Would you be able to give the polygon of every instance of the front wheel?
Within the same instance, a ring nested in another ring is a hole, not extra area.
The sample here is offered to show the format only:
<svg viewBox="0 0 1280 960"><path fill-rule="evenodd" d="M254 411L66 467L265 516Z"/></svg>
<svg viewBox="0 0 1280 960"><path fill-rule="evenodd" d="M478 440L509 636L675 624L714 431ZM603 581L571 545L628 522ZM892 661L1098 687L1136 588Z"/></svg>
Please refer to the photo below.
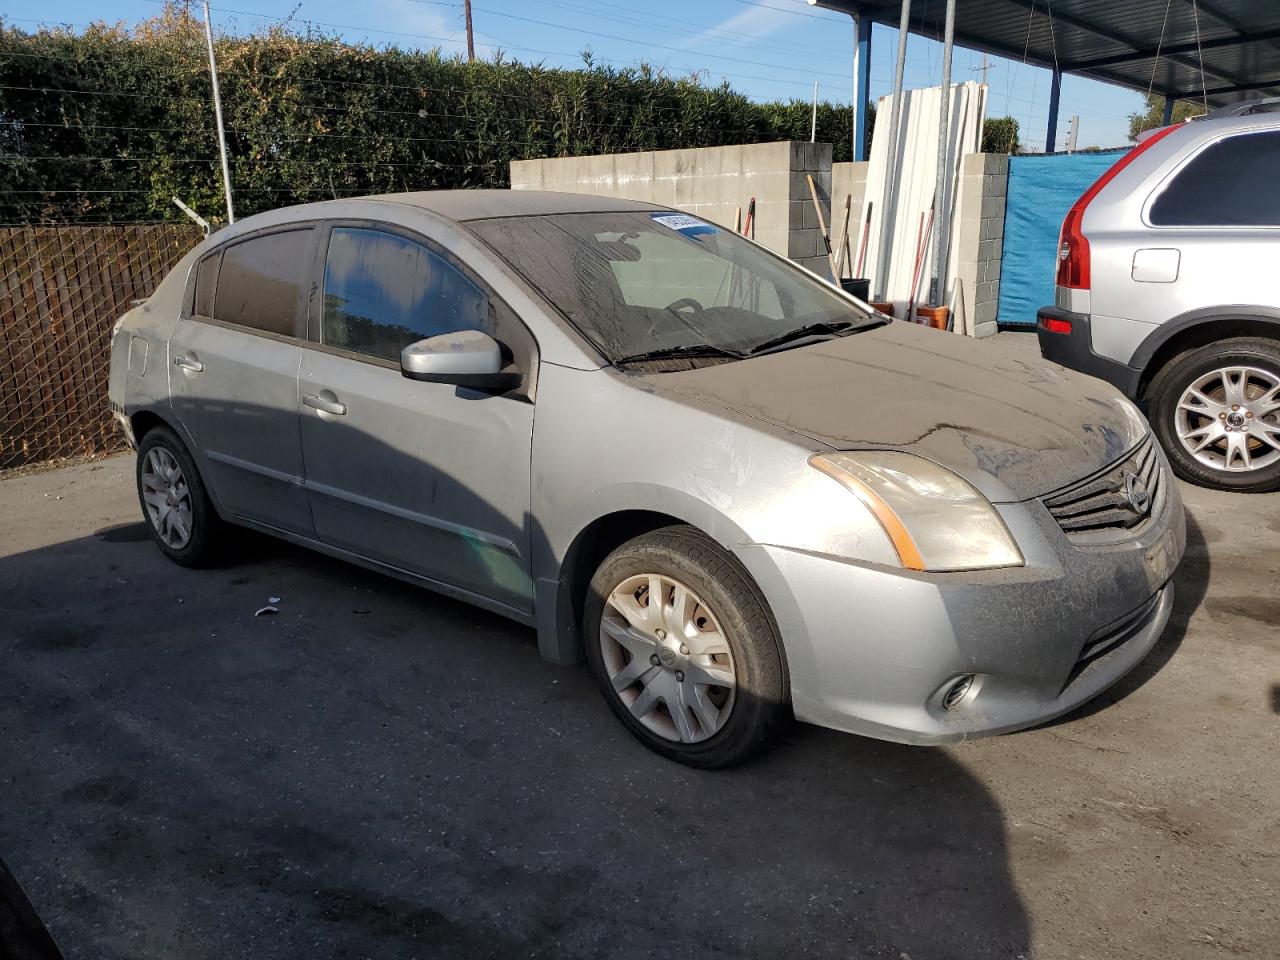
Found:
<svg viewBox="0 0 1280 960"><path fill-rule="evenodd" d="M1185 480L1207 487L1238 492L1263 492L1280 488L1280 343L1263 338L1233 338L1190 351L1175 358L1156 375L1150 391L1152 425L1176 473Z"/></svg>
<svg viewBox="0 0 1280 960"><path fill-rule="evenodd" d="M758 750L788 713L788 694L781 648L772 619L760 593L736 559L694 528L677 526L660 529L623 544L607 557L593 577L585 608L587 661L611 708L627 728L651 750L693 767L714 768L737 764Z"/></svg>

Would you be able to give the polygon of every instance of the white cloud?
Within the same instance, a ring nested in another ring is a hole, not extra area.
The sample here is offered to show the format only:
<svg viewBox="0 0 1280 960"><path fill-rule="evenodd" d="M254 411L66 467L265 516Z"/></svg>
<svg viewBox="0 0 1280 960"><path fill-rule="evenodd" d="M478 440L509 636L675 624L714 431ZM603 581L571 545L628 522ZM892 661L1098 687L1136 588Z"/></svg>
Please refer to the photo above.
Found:
<svg viewBox="0 0 1280 960"><path fill-rule="evenodd" d="M686 40L685 45L690 46L706 43L714 43L720 46L737 46L749 43L754 39L774 34L787 24L787 12L772 6L751 6L723 21L715 27L703 31Z"/></svg>

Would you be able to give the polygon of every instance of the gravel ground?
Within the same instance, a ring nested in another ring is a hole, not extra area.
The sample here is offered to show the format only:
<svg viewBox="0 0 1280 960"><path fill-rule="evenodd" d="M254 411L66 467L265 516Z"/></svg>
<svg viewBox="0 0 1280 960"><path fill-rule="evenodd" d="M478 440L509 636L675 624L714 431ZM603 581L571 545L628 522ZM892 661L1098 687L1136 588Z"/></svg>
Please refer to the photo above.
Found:
<svg viewBox="0 0 1280 960"><path fill-rule="evenodd" d="M234 562L216 571L187 571L165 561L141 525L128 456L0 481L0 852L68 958L380 957L672 957L690 955L954 958L1274 957L1280 937L1280 599L1280 497L1237 497L1184 487L1190 518L1189 554L1178 572L1175 620L1147 662L1102 700L1047 728L948 748L903 748L798 725L761 761L723 774L690 771L648 754L613 719L584 671L541 663L528 628L290 546L247 535ZM281 597L278 617L252 616L272 596Z"/></svg>

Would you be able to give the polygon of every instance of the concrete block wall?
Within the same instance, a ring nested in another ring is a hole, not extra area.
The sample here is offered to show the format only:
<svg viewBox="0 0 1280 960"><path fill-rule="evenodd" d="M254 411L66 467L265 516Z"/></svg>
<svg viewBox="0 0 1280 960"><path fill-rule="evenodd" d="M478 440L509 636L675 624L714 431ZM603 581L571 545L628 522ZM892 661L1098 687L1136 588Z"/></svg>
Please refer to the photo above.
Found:
<svg viewBox="0 0 1280 960"><path fill-rule="evenodd" d="M679 209L731 230L738 210L745 221L750 198L757 198L754 237L768 248L826 276L827 259L805 175L813 174L821 199L829 196L832 186L831 144L784 142L565 158L513 161L510 165L511 188L598 194L661 204Z"/></svg>
<svg viewBox="0 0 1280 960"><path fill-rule="evenodd" d="M963 158L961 173L958 248L956 252L956 279L962 282L966 307L973 322L973 335L983 337L996 332L1008 172L1008 156L1000 154L974 154Z"/></svg>

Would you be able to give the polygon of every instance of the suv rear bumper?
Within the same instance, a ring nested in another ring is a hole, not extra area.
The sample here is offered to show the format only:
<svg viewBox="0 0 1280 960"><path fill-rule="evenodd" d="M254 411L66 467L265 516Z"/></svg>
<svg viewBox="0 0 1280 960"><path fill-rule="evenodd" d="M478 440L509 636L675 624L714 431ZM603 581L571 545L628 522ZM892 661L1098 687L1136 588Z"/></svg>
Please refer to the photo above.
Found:
<svg viewBox="0 0 1280 960"><path fill-rule="evenodd" d="M1131 399L1136 400L1142 371L1093 352L1089 315L1066 310L1053 306L1043 306L1037 311L1037 333L1042 357L1066 367L1109 382ZM1070 323L1070 333L1059 333L1047 329L1045 320L1055 320Z"/></svg>

